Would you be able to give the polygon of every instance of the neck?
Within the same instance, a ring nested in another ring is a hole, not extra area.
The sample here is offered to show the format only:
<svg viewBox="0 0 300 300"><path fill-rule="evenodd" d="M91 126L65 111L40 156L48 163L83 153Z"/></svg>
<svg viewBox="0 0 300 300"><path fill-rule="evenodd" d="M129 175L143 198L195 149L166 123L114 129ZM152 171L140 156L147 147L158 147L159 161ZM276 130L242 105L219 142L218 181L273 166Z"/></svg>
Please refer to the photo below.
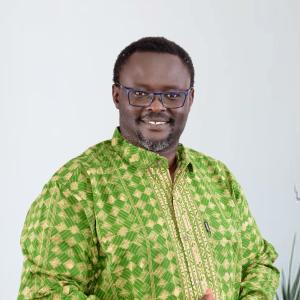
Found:
<svg viewBox="0 0 300 300"><path fill-rule="evenodd" d="M168 160L168 163L170 175L173 181L177 165L176 154L177 147L178 145L178 140L175 144L170 147L161 151L157 152L156 153L164 157ZM144 147L136 140L132 138L131 139L129 135L124 134L124 132L119 128L120 131L124 139L125 139L130 143L138 147L140 147L146 149L148 149Z"/></svg>
<svg viewBox="0 0 300 300"><path fill-rule="evenodd" d="M176 164L176 151L170 151L166 152L159 152L158 154L164 157L168 160L169 169Z"/></svg>
<svg viewBox="0 0 300 300"><path fill-rule="evenodd" d="M169 170L170 175L172 179L172 181L174 181L174 177L177 166L177 161L176 154L177 144L176 147L174 147L165 151L162 151L158 153L160 155L166 158L167 158L168 162Z"/></svg>

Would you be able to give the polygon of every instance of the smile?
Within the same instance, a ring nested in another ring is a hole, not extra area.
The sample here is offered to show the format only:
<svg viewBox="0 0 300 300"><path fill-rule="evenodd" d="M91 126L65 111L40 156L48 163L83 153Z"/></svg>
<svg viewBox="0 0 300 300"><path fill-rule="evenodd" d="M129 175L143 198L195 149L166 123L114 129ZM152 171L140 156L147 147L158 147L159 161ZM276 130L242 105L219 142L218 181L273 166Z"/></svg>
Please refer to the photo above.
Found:
<svg viewBox="0 0 300 300"><path fill-rule="evenodd" d="M148 123L154 125L162 125L167 123L168 122L160 121L148 121L145 123Z"/></svg>
<svg viewBox="0 0 300 300"><path fill-rule="evenodd" d="M147 127L154 130L161 130L167 126L170 122L166 120L157 120L141 119L142 123Z"/></svg>
<svg viewBox="0 0 300 300"><path fill-rule="evenodd" d="M165 117L164 118L162 117L144 117L139 120L145 124L152 125L156 126L163 125L170 123L170 119Z"/></svg>

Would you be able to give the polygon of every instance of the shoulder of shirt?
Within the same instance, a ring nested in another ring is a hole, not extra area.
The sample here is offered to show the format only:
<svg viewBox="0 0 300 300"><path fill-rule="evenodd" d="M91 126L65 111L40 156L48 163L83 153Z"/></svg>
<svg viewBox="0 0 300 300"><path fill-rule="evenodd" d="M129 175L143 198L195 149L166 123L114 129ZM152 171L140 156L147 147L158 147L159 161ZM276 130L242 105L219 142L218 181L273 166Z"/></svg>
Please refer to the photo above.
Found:
<svg viewBox="0 0 300 300"><path fill-rule="evenodd" d="M106 159L105 155L101 155L102 153L106 153L111 150L111 140L105 140L94 145L85 150L84 152L68 161L57 170L52 176L51 181L61 183L71 181L77 181L79 178L79 176L84 177L89 177L90 170L98 166L105 164Z"/></svg>
<svg viewBox="0 0 300 300"><path fill-rule="evenodd" d="M186 154L190 160L193 165L200 166L215 167L219 169L221 169L220 168L224 170L229 171L226 165L221 161L213 157L206 154L190 148L184 146Z"/></svg>
<svg viewBox="0 0 300 300"><path fill-rule="evenodd" d="M224 162L221 161L208 155L186 147L185 148L186 153L193 165L193 168L200 170L205 173L214 178L219 180L219 182L223 182L228 188L231 194L233 194L235 198L238 198L241 193L243 193L240 185L233 174Z"/></svg>

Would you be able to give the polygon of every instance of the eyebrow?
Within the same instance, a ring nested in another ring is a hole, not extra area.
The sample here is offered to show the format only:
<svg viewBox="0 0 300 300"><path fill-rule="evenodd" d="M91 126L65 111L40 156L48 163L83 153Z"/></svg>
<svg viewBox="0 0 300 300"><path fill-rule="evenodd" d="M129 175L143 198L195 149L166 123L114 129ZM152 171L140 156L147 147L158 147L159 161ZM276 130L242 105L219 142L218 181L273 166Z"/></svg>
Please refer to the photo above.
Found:
<svg viewBox="0 0 300 300"><path fill-rule="evenodd" d="M185 90L187 89L182 89L177 86L171 85L166 85L159 89L154 89L158 91L176 90ZM140 83L136 83L132 86L135 88L142 88L148 91L152 91L153 90L149 85Z"/></svg>

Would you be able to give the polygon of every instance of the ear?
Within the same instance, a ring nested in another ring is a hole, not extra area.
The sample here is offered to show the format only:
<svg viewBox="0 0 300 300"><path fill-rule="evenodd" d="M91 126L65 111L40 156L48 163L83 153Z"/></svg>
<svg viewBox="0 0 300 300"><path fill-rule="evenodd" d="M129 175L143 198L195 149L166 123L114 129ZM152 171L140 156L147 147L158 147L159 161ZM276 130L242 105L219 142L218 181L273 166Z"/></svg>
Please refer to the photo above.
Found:
<svg viewBox="0 0 300 300"><path fill-rule="evenodd" d="M113 101L115 105L116 108L119 109L120 101L120 88L115 84L113 84L112 87L112 95Z"/></svg>
<svg viewBox="0 0 300 300"><path fill-rule="evenodd" d="M189 104L188 102L189 108L190 109L193 103L194 97L194 88L191 88L191 89L188 96Z"/></svg>

